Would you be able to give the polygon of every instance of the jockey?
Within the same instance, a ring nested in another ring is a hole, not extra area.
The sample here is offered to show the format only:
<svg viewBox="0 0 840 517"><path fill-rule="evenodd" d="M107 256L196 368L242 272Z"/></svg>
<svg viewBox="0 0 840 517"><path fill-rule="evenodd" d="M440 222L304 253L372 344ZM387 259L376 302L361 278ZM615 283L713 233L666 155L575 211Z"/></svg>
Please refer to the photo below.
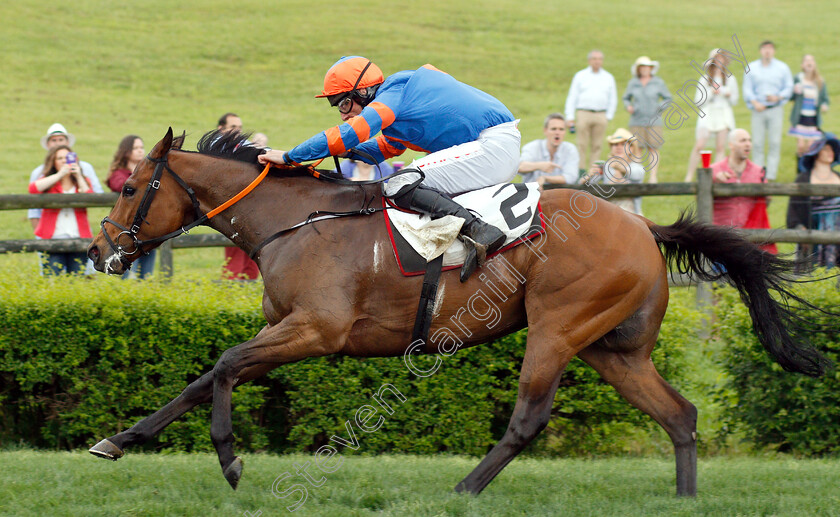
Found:
<svg viewBox="0 0 840 517"><path fill-rule="evenodd" d="M383 186L384 194L401 208L427 213L434 219L448 215L460 217L465 221L460 232L468 251L461 273L461 282L465 281L477 266L483 265L487 255L499 249L506 237L501 230L482 221L448 196L510 181L518 169L521 137L512 113L497 99L452 77L429 64L418 69L399 72L385 79L380 69L368 59L358 56L342 57L326 72L323 91L318 97L326 97L331 105L338 108L343 123L318 134L286 152L272 149L259 157L260 163L292 164L334 155L374 164L403 153L407 149L429 153L402 170L409 172L392 179ZM422 171L426 176L420 185L421 175L410 170Z"/></svg>

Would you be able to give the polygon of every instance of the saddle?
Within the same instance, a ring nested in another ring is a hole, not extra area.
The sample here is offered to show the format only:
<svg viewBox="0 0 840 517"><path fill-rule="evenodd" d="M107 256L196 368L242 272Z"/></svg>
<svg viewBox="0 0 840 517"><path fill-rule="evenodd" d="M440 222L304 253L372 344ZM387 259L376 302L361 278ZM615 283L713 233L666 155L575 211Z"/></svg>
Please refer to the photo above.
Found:
<svg viewBox="0 0 840 517"><path fill-rule="evenodd" d="M405 276L415 276L425 273L427 264L442 255L442 270L459 269L463 265L467 249L457 237L464 219L452 215L433 220L428 216L396 209L385 211L385 218L392 247L401 273ZM506 235L505 244L496 254L506 251L545 232L545 226L540 216L541 210L539 203L540 192L536 183L505 183L476 190L454 197L455 201L476 214L487 223L497 227ZM383 205L387 206L388 200L383 197Z"/></svg>

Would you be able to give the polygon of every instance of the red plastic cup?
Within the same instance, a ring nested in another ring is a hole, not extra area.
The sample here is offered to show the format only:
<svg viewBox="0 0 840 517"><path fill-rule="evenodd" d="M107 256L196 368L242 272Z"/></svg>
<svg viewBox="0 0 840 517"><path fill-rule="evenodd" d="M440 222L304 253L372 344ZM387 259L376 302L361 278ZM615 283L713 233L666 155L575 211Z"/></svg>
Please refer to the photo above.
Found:
<svg viewBox="0 0 840 517"><path fill-rule="evenodd" d="M699 152L702 160L702 167L705 168L709 168L711 165L711 158L712 152L709 150L704 150Z"/></svg>

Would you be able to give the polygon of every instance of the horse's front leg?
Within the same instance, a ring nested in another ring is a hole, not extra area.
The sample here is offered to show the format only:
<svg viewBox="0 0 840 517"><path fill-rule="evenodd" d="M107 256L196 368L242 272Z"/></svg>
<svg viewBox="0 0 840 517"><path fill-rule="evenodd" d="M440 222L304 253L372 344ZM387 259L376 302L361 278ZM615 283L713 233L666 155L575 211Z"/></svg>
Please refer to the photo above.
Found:
<svg viewBox="0 0 840 517"><path fill-rule="evenodd" d="M175 420L198 405L204 403L210 402L213 395L213 372L210 371L188 385L181 394L154 413L138 422L130 428L115 435L102 440L89 450L94 455L115 461L123 456L125 447L136 445L141 445L156 436ZM264 374L271 368L264 369L249 369L240 376L239 383L247 382ZM266 332L270 327L266 326L260 331L259 336Z"/></svg>
<svg viewBox="0 0 840 517"><path fill-rule="evenodd" d="M231 486L236 490L242 471L242 460L233 453L234 438L231 417L231 402L232 390L244 373L269 363L274 367L295 362L308 357L317 357L338 352L348 332L336 329L336 318L329 323L318 319L317 315L293 313L278 324L251 340L227 350L218 361L213 371L213 394L211 428L211 439L217 451L223 474Z"/></svg>
<svg viewBox="0 0 840 517"><path fill-rule="evenodd" d="M138 422L129 429L102 440L91 448L89 452L94 455L115 461L123 456L125 448L132 445L143 444L158 434L172 422L199 404L210 401L213 391L213 379L212 371L205 374L191 384L177 397L153 414Z"/></svg>

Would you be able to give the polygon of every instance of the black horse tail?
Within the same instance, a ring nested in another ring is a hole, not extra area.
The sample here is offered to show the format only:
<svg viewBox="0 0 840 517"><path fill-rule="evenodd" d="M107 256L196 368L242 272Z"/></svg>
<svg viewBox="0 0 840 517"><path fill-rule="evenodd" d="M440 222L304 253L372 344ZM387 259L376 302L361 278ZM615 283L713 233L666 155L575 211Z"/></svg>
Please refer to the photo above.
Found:
<svg viewBox="0 0 840 517"><path fill-rule="evenodd" d="M792 292L788 287L797 281L793 274L795 262L764 251L731 228L696 222L691 214L683 213L675 223L668 226L650 225L650 229L672 269L705 281L712 281L727 278L738 291L742 300L748 308L757 337L765 349L786 371L797 372L815 377L820 376L831 363L808 343L808 335L815 327L791 309L791 301L799 306L827 313ZM770 292L774 291L780 296L778 301Z"/></svg>

